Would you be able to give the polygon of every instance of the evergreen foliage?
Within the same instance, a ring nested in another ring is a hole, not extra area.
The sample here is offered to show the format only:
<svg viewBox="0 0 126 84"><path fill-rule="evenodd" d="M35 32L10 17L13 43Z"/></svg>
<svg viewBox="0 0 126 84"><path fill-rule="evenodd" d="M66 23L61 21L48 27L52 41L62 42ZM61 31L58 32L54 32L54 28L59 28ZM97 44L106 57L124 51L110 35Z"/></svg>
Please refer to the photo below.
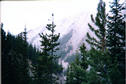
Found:
<svg viewBox="0 0 126 84"><path fill-rule="evenodd" d="M111 84L111 80L110 79L111 75L109 74L112 74L114 69L116 69L116 66L115 68L111 66L115 66L110 63L112 62L109 55L108 54L107 49L106 52L104 51L99 50L92 48L90 50L86 50L86 48L84 44L80 47L80 51L81 55L80 58L78 58L79 56L76 57L75 62L74 62L68 67L67 76L66 84Z"/></svg>
<svg viewBox="0 0 126 84"><path fill-rule="evenodd" d="M7 35L3 28L3 24L1 24L1 36L2 48L1 46L2 50L2 84L13 84L11 83L20 84L30 84L30 81L32 81L30 77L29 69L28 57L30 57L30 53L32 52L33 48L32 46L30 51L29 47L29 44L27 42L24 38L26 38L26 35L23 35L21 32L18 36L14 36L8 32ZM39 53L37 52L33 52L34 53Z"/></svg>
<svg viewBox="0 0 126 84"><path fill-rule="evenodd" d="M86 46L84 43L80 46L79 53L77 53L74 57L74 55L64 60L66 62L71 62L68 67L66 74L66 84L124 84L125 82L125 52L126 48L125 43L126 42L125 37L125 20L124 22L125 16L121 11L126 10L126 7L122 4L119 3L119 0L115 0L111 3L110 7L110 11L107 16L105 8L105 4L106 3L101 0L100 1L97 8L97 13L95 19L92 14L91 17L91 21L93 22L94 26L92 26L89 22L88 25L90 29L93 33L91 36L88 31L86 41L90 44L91 48L87 51ZM1 42L2 70L2 84L56 84L61 84L62 80L62 69L63 71L62 65L59 64L59 57L62 56L60 60L64 59L65 55L72 50L73 46L67 46L67 51L65 51L66 45L65 45L69 40L74 32L72 30L65 36L60 40L64 39L61 43L62 47L59 47L59 40L60 34L55 34L55 30L56 24L55 26L54 21L51 22L53 23L47 24L46 28L48 31L48 33L44 32L40 33L39 35L41 39L40 41L41 45L41 50L36 49L36 47L32 45L27 42L27 32L26 27L24 31L25 32L22 32L16 36L12 35L10 32L6 33L3 28L3 24L1 24ZM58 51L60 48L64 48L62 50ZM52 19L54 16L54 14L52 14Z"/></svg>
<svg viewBox="0 0 126 84"><path fill-rule="evenodd" d="M55 32L54 28L57 26L53 24L55 23L52 21L52 24L47 24L47 26L46 27L49 32L47 35L47 33L45 34L43 33L39 34L41 39L41 54L38 58L37 64L34 67L34 69L35 73L34 71L36 82L37 80L37 84L43 83L44 84L55 84L57 81L56 82L57 78L57 74L60 74L57 72L61 72L62 70L61 66L58 63L58 59L59 57L53 52L56 52L59 48L58 49L59 42L57 42L59 38L60 34L56 34L53 32ZM53 18L53 13L52 16Z"/></svg>
<svg viewBox="0 0 126 84"><path fill-rule="evenodd" d="M112 66L111 62L110 55L109 55L107 50L105 51L103 51L97 50L93 48L89 51L88 52L87 56L90 58L88 60L90 61L88 63L90 67L89 73L89 77L88 75L89 79L89 84L93 84L91 83L98 84L111 84L110 79L110 75L112 72L113 67ZM94 79L95 78L97 79Z"/></svg>
<svg viewBox="0 0 126 84"><path fill-rule="evenodd" d="M70 66L68 68L67 73L67 77L66 84L82 84L87 82L87 75L86 70L88 67L87 63L87 59L85 55L86 53L85 54L86 50L85 49L85 45L83 44L80 48L81 53L81 57L80 58L78 54L77 54L74 62L70 64ZM83 52L81 51L85 51L85 52Z"/></svg>
<svg viewBox="0 0 126 84"><path fill-rule="evenodd" d="M86 41L91 45L91 49L90 50L86 50L86 48L84 45L84 44L80 47L80 51L81 55L78 61L79 62L74 62L68 67L66 84L125 84L125 43L125 26L124 15L122 12L123 8L124 10L125 8L123 4L119 4L119 2L118 0L114 0L111 4L111 9L110 13L111 13L107 18L107 22L106 20L105 7L105 3L100 0L100 2L98 5L98 12L94 21L93 15L91 15L91 19L94 24L98 27L98 29L92 28L94 27L89 24L87 25L89 26L91 31L93 31L96 36L96 38L89 35L89 33L87 33L88 40L87 38ZM81 81L78 79L76 78L81 77L83 77L81 78L86 80ZM106 23L108 28L106 30ZM78 70L80 71L82 72L78 72ZM78 59L77 57L76 60ZM84 73L86 74L83 74Z"/></svg>
<svg viewBox="0 0 126 84"><path fill-rule="evenodd" d="M119 1L120 0L115 0L111 3L110 8L111 8L110 13L108 17L107 28L108 26L107 35L107 47L110 53L112 59L112 63L119 66L118 67L118 68L121 73L121 76L118 76L118 78L113 75L112 80L113 80L113 84L124 84L125 74L125 27L124 14L121 12L124 10L126 10L126 6L125 8L124 4L120 4ZM122 82L117 82L121 80L122 80Z"/></svg>
<svg viewBox="0 0 126 84"><path fill-rule="evenodd" d="M106 15L105 6L105 2L104 2L101 0L100 1L98 5L97 12L95 19L94 19L92 14L91 17L92 22L96 25L94 26L98 28L94 28L89 22L88 25L90 29L94 34L96 37L92 37L89 33L87 33L87 37L86 41L92 46L90 47L95 47L99 49L102 49L104 52L105 48L105 44L106 38L105 40L106 36Z"/></svg>

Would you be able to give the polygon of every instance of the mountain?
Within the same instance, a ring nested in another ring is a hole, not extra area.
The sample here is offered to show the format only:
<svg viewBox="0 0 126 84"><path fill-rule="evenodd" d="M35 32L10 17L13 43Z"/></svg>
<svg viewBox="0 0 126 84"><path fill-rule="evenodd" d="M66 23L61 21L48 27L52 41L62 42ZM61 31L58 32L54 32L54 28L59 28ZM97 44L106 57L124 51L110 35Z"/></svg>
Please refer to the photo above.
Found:
<svg viewBox="0 0 126 84"><path fill-rule="evenodd" d="M85 42L86 34L88 31L89 33L89 29L87 24L88 24L89 21L90 23L90 13L81 12L81 13L74 15L76 16L71 16L70 18L70 16L63 19L62 20L55 23L56 25L56 33L60 33L60 40L59 38L60 46L59 45L60 49L58 52L55 52L60 56L59 63L62 63L64 68L66 69L68 65L68 62L74 60L75 55L74 55L77 51L78 50L80 45L84 42ZM43 25L39 27L32 30L28 31L28 42L40 49L40 40L39 33L46 32L47 32L46 28L46 24L44 25ZM85 44L87 45L87 48L89 48L89 45Z"/></svg>

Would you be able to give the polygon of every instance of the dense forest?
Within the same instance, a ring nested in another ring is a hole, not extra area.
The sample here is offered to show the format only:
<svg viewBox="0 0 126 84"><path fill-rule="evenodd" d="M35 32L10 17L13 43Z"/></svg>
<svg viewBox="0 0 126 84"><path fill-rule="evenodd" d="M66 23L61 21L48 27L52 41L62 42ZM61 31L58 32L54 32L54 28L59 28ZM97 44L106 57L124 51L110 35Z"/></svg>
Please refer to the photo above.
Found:
<svg viewBox="0 0 126 84"><path fill-rule="evenodd" d="M40 49L37 48L33 45L27 42L27 30L28 29L24 28L24 31L19 34L15 36L13 35L9 32L5 32L3 23L1 23L1 49L2 55L1 53L2 59L2 84L125 84L125 52L126 48L125 43L125 32L126 24L125 20L126 16L122 11L126 10L125 3L120 4L118 0L113 0L113 1L110 5L110 11L106 13L106 5L104 1L100 0L98 4L96 16L91 14L91 21L93 22L88 23L87 21L90 31L94 34L89 34L91 33L87 32L86 42L90 45L90 49L87 49L85 43L81 44L81 45L78 51L74 56L75 56L75 60L70 62L66 72L64 74L62 64L59 63L59 59L63 53L58 52L60 51L59 43L60 33L58 34L55 33L55 29L56 25L55 25L53 20L52 23L46 25L46 29L48 30L48 33L43 32L39 33L41 46ZM52 14L53 18L54 14ZM72 58L68 59L71 60Z"/></svg>

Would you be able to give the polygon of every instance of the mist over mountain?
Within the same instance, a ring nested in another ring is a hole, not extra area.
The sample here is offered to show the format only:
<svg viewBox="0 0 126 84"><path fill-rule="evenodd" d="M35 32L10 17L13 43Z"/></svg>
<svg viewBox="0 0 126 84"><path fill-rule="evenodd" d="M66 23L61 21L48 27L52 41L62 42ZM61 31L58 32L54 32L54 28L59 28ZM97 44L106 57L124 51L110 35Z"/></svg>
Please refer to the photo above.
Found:
<svg viewBox="0 0 126 84"><path fill-rule="evenodd" d="M126 11L126 5L124 0L116 0L112 1L108 0L99 0L95 1L87 0L88 1L80 0L70 0L60 1L55 0L51 1L45 0L43 1L31 2L15 2L17 1L11 2L1 2L2 11L1 16L2 16L0 25L1 31L1 46L2 68L1 66L2 72L2 84L8 84L12 83L19 84L76 84L125 84L125 54L126 48L125 44L126 40L125 41Z"/></svg>
<svg viewBox="0 0 126 84"><path fill-rule="evenodd" d="M81 44L85 41L86 37L86 33L90 31L89 30L87 23L88 24L89 21L90 23L90 13L80 12L82 13L80 13L75 16L68 17L64 18L60 21L56 23L54 22L56 26L56 33L60 33L60 40L59 38L60 45L60 49L57 53L59 56L60 54L60 63L62 63L63 64L64 68L67 68L68 63L64 60L66 60L71 56L76 53L76 52L79 48ZM42 25L37 28L36 28L32 30L28 31L28 42L30 43L39 49L40 49L40 40L39 33L46 32L47 32L46 28L46 24L44 25ZM87 43L87 48L89 48L89 46Z"/></svg>

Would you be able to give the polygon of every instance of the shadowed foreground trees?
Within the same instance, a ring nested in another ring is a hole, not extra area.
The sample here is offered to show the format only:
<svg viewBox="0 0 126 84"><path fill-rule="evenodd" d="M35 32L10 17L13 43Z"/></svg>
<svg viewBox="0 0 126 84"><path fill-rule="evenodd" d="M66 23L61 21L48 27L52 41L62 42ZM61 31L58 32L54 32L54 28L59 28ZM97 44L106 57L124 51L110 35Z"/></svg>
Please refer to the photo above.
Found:
<svg viewBox="0 0 126 84"><path fill-rule="evenodd" d="M62 71L62 65L59 65L58 62L59 55L58 57L55 53L59 48L58 49L59 42L57 42L59 38L60 34L56 34L53 32L55 32L54 28L56 27L52 21L52 24L47 24L46 29L51 33L47 34L42 33L40 34L41 40L41 51L40 51L27 42L27 35L26 28L24 32L22 32L16 36L13 35L9 33L6 34L6 33L3 28L3 24L1 24L1 29L2 53L2 84L13 84L11 83L18 84L41 84L39 83L46 84L55 84L59 82L59 75Z"/></svg>
<svg viewBox="0 0 126 84"><path fill-rule="evenodd" d="M3 29L3 24L1 24L1 29L2 37L1 41L2 39L2 84L10 84L14 83L19 84L29 84L30 77L29 76L28 71L28 67L27 54L26 56L27 50L26 52L27 46L25 45L28 45L26 41L22 39L24 38L20 36L14 36L9 33L7 33L7 36Z"/></svg>
<svg viewBox="0 0 126 84"><path fill-rule="evenodd" d="M29 66L28 59L34 62L36 62L36 60L32 58L34 57L35 59L39 55L39 51L31 45L27 43L26 39L26 35L25 34L27 33L20 33L19 35L15 36L9 33L8 31L7 35L3 28L3 24L1 24L1 35L2 39L1 37L2 48L1 46L2 50L2 84L13 84L11 83L18 84L31 84L31 80L32 81L30 76L29 69L30 69Z"/></svg>
<svg viewBox="0 0 126 84"><path fill-rule="evenodd" d="M105 3L101 0L100 1L98 5L97 12L95 19L91 14L91 19L94 24L94 27L90 24L88 24L90 30L95 34L91 36L91 34L87 33L87 37L86 41L92 46L89 50L86 49L86 45L83 43L80 47L79 54L77 54L75 61L70 64L67 71L66 82L66 84L124 84L125 82L125 48L126 50L125 43L125 26L124 15L121 11L126 10L124 5L119 3L119 0L115 0L111 3L110 8L111 6L110 11L106 17L105 8ZM18 35L16 36L13 35L9 33L6 34L6 33L3 28L3 24L1 24L1 39L2 47L1 45L2 51L2 84L55 84L59 83L60 84L59 79L59 74L62 73L62 66L58 64L58 60L59 56L55 53L59 50L58 46L59 44L58 40L60 36L60 34L55 34L55 30L56 24L55 26L53 20L51 24L47 24L46 28L48 31L48 33L42 32L44 33L39 34L41 39L41 51L38 50L30 44L28 44L27 39L27 34L26 30ZM60 51L58 54L61 55ZM72 36L71 34L70 37Z"/></svg>

